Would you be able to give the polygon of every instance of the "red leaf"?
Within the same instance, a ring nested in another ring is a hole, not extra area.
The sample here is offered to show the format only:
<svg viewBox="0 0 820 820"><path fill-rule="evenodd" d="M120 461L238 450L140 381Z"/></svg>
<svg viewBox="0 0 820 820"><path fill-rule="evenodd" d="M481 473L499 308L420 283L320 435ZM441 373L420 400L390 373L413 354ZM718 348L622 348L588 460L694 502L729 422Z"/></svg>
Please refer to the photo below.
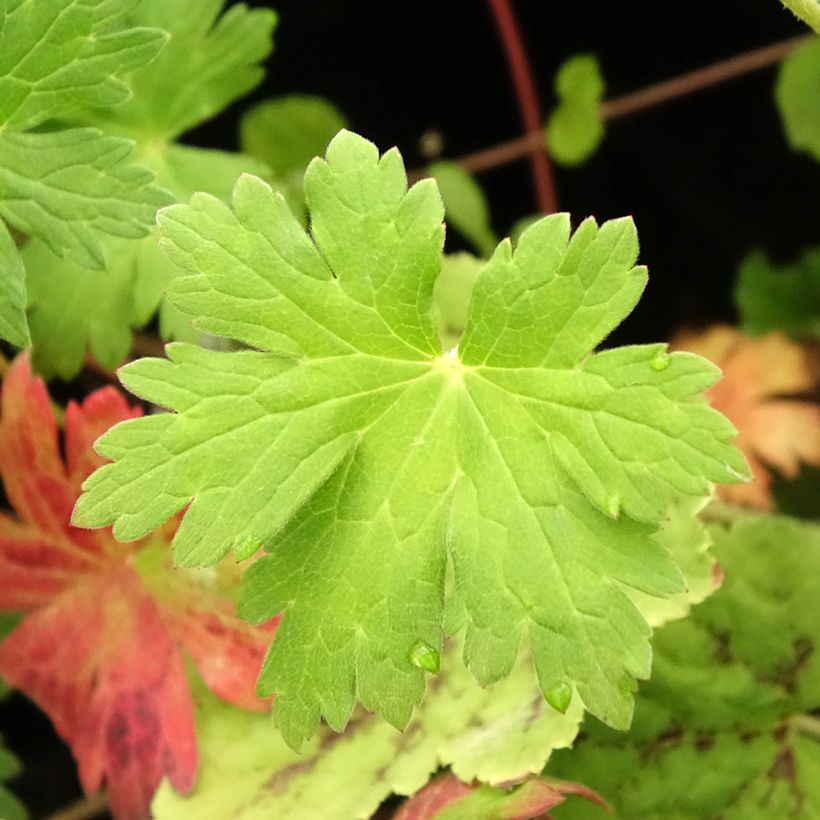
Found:
<svg viewBox="0 0 820 820"><path fill-rule="evenodd" d="M394 816L393 820L433 820L443 809L464 797L472 792L472 788L462 782L451 773L434 778L419 792L404 802L398 811Z"/></svg>
<svg viewBox="0 0 820 820"><path fill-rule="evenodd" d="M255 683L274 622L266 630L248 625L235 616L234 605L212 581L214 574L170 570L169 542L175 528L167 526L142 542L119 544L108 530L86 531L70 526L70 515L83 481L103 460L91 449L95 439L113 424L139 414L114 388L106 388L67 408L65 432L66 465L60 456L57 429L44 383L32 376L27 357L21 356L5 376L0 401L0 475L18 518L0 513L0 609L26 612L26 617L0 646L0 676L40 705L72 748L84 790L90 794L106 782L114 816L128 820L148 817L151 797L164 776L182 792L192 787L196 769L195 724L183 653L188 652L207 685L218 695L240 706L259 709L267 705L255 696Z"/></svg>

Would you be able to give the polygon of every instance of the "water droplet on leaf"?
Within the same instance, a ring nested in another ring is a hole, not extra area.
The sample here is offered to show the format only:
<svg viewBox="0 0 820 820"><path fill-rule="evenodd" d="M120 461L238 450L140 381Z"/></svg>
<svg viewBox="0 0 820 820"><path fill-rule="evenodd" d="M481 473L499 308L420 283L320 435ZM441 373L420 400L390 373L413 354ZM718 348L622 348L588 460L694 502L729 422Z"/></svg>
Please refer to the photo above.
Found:
<svg viewBox="0 0 820 820"><path fill-rule="evenodd" d="M650 361L650 367L656 371L663 371L671 364L671 356L666 351L659 351Z"/></svg>
<svg viewBox="0 0 820 820"><path fill-rule="evenodd" d="M565 714L570 704L572 698L573 692L572 688L567 683L563 682L549 689L544 692L545 698L549 705L562 714Z"/></svg>
<svg viewBox="0 0 820 820"><path fill-rule="evenodd" d="M412 664L431 673L438 673L440 668L440 656L438 651L426 642L420 640L415 643L411 649L409 654L409 658Z"/></svg>

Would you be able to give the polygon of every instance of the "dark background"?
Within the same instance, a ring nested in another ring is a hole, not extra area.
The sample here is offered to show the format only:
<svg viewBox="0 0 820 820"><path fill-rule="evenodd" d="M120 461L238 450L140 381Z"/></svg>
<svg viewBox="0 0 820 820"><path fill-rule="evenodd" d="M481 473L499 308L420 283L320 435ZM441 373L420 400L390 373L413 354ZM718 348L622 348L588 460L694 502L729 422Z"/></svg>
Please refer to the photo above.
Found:
<svg viewBox="0 0 820 820"><path fill-rule="evenodd" d="M774 67L612 123L601 149L587 165L573 171L556 170L559 202L576 220L593 213L599 220L629 214L635 216L651 278L646 297L613 339L619 343L663 340L680 325L733 319L731 288L739 260L753 247L762 247L784 262L820 239L816 208L820 167L810 159L790 152L773 103ZM250 4L276 7L281 14L267 80L258 90L185 140L198 145L235 149L237 118L252 101L298 91L326 96L343 110L353 128L385 148L398 144L410 168L423 164L417 141L430 128L443 133L446 156L454 157L517 136L522 130L503 51L486 0L285 0ZM599 55L611 97L805 31L775 0L698 0L676 5L649 0L517 0L517 8L545 113L553 104L552 79L562 60L584 50ZM70 758L43 718L17 694L0 704L0 729L27 769L15 785L36 818L46 816L80 795ZM536 210L529 165L526 160L482 174L480 180L490 198L494 228L503 236L515 220Z"/></svg>

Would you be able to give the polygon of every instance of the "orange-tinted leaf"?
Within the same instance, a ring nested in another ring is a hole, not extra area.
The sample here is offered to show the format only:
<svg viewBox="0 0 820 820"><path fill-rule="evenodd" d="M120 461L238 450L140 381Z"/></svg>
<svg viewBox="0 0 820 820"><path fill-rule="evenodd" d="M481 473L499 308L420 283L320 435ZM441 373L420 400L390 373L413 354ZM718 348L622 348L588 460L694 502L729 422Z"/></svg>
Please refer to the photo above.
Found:
<svg viewBox="0 0 820 820"><path fill-rule="evenodd" d="M769 509L773 504L770 489L773 468L787 477L796 477L801 461L816 465L820 464L820 406L800 397L815 390L818 386L816 367L807 348L788 339L784 334L775 333L759 338L748 337L731 327L720 325L702 333L681 333L673 341L673 346L702 355L710 359L724 371L724 378L707 393L711 403L734 423L740 433L736 442L748 459L754 478L752 484L719 486L718 493L724 500Z"/></svg>
<svg viewBox="0 0 820 820"><path fill-rule="evenodd" d="M17 516L0 515L0 610L24 611L25 618L0 645L0 676L34 700L48 714L76 757L82 786L90 794L106 783L116 818L148 818L150 800L163 776L182 792L191 788L196 772L195 723L184 661L187 652L212 691L236 705L260 709L266 704L255 696L255 683L274 622L265 631L237 619L234 604L214 581L215 572L171 571L169 544L175 528L172 524L145 540L128 545L116 542L109 530L84 531L70 526L70 515L83 481L102 461L92 450L92 442L111 425L139 414L115 389L106 388L67 408L65 430L65 465L60 455L57 430L45 386L32 373L25 355L13 364L4 380L0 402L0 475Z"/></svg>

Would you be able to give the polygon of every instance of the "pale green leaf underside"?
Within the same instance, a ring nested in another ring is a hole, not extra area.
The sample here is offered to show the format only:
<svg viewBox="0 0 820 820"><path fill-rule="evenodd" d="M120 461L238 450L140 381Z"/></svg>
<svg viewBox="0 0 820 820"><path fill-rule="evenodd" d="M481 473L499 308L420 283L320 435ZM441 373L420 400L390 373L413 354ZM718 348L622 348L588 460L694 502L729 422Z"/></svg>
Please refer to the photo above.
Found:
<svg viewBox="0 0 820 820"><path fill-rule="evenodd" d="M118 26L115 22L140 0L122 0L116 3L105 0L3 0L0 4L0 123L17 130L29 128L49 119L65 117L86 106L105 106L123 102L130 94L128 86L119 78L153 58L166 42L166 34L156 29Z"/></svg>
<svg viewBox="0 0 820 820"><path fill-rule="evenodd" d="M522 642L530 647L543 690L572 685L590 710L618 727L629 724L633 679L649 674L649 628L622 590L625 585L659 597L681 591L680 571L650 535L675 499L707 494L710 483L743 479L746 464L729 442L736 431L698 396L719 376L714 366L691 354L667 354L660 344L591 352L634 306L645 284L645 270L634 266L638 242L630 220L583 224L571 239L568 216L547 217L523 234L514 253L505 240L476 278L466 330L456 355L441 355L431 299L442 247L442 206L433 181L423 181L407 192L403 163L395 149L382 156L364 139L343 131L305 176L312 232L308 237L283 200L256 177L240 178L231 207L203 194L160 214L162 241L175 262L192 273L173 282L171 299L201 330L230 337L258 349L225 354L172 344L168 360L143 360L124 369L123 380L134 393L175 411L119 425L99 441L99 450L115 462L91 476L75 518L88 527L113 523L118 538L138 538L190 503L174 545L182 565L212 564L234 546L261 541L272 553L251 567L240 606L245 616L256 621L286 612L259 682L263 691L277 693L273 714L290 744L311 735L322 715L335 729L344 726L357 700L401 727L424 694L425 676L408 655L419 641L438 648L445 615L450 631L466 626L465 661L482 684L508 675ZM447 561L453 566L453 593L444 596Z"/></svg>
<svg viewBox="0 0 820 820"><path fill-rule="evenodd" d="M296 754L275 733L267 716L245 713L209 698L200 706L198 723L199 773L196 789L186 798L164 783L151 806L156 820L201 820L291 818L302 820L347 820L370 817L389 794L411 795L420 790L439 767L449 766L462 781L501 784L541 771L553 749L568 747L576 735L583 711L577 699L563 716L546 704L534 688L532 671L523 659L516 664L507 680L483 689L464 668L457 651L446 652L440 676L432 683L427 698L402 734L373 715L357 714L341 736L326 729Z"/></svg>

